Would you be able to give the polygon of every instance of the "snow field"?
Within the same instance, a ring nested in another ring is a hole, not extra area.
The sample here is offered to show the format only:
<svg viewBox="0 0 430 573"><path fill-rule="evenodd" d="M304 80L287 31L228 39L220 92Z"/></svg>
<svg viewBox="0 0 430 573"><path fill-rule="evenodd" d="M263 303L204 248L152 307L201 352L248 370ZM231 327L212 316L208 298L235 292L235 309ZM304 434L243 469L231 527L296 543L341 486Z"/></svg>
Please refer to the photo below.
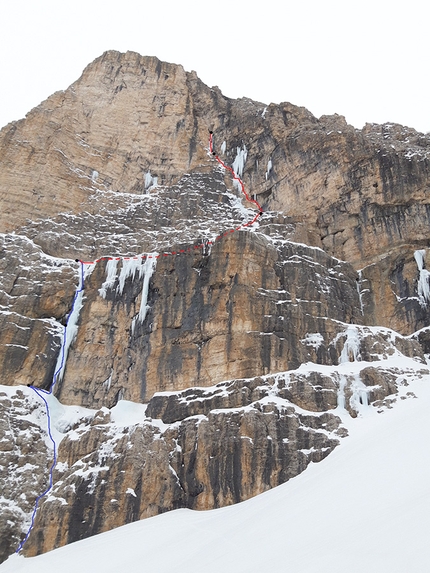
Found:
<svg viewBox="0 0 430 573"><path fill-rule="evenodd" d="M205 512L179 510L125 526L30 559L14 555L0 567L1 573L75 573L77 566L93 573L111 573L123 570L133 572L184 573L197 568L208 573L237 573L269 571L290 571L294 573L406 573L427 573L430 550L428 542L430 531L430 456L428 446L430 439L428 408L430 401L430 376L416 377L401 393L413 392L418 398L399 399L393 408L380 414L371 406L364 406L356 419L341 415L350 435L322 462L310 465L306 471L285 484L238 505Z"/></svg>

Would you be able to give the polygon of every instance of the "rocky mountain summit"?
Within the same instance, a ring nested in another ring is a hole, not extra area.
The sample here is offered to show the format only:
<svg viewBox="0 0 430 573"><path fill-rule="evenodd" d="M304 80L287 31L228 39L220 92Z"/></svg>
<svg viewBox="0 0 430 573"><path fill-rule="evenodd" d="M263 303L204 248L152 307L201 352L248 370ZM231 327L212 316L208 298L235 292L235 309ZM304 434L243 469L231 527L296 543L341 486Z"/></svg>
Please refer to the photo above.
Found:
<svg viewBox="0 0 430 573"><path fill-rule="evenodd" d="M117 526L176 508L208 509L239 502L282 483L326 457L346 435L341 417L358 415L365 407L390 408L412 376L429 376L426 357L430 352L429 273L426 269L430 215L430 136L396 124L368 125L358 131L339 116L314 117L308 110L287 103L266 105L246 99L230 100L179 66L133 53L107 52L87 67L80 79L63 92L54 94L20 121L9 124L0 131L0 377L1 434L0 559L21 547L25 554L34 555Z"/></svg>

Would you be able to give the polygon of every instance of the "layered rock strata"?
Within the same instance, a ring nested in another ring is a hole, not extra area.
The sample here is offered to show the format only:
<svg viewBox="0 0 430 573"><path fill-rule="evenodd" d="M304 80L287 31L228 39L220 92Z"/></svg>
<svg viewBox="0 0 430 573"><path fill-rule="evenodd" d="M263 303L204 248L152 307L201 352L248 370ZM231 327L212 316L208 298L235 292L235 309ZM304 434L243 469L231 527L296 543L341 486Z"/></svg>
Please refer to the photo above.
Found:
<svg viewBox="0 0 430 573"><path fill-rule="evenodd" d="M51 403L57 439L60 443L53 488L37 513L34 530L25 546L26 554L33 555L110 529L119 525L177 508L207 509L236 503L282 483L302 472L310 462L318 462L326 457L347 433L339 416L348 413L354 417L372 403L382 411L393 406L399 391L404 399L408 397L408 379L430 375L417 341L400 337L391 331L353 326L334 342L342 348L342 363L338 366L302 367L297 370L254 378L232 380L209 388L198 387L178 392L157 392L146 406L122 400L110 409L103 407L99 411L63 407L52 398Z"/></svg>
<svg viewBox="0 0 430 573"><path fill-rule="evenodd" d="M46 412L44 404L34 399L33 392L26 388L9 388L0 391L0 481L2 485L0 499L0 563L19 547L30 525L36 499L41 493L47 490L49 483L49 469L52 464L52 445L46 433Z"/></svg>
<svg viewBox="0 0 430 573"><path fill-rule="evenodd" d="M27 533L35 500L47 483L53 453L46 426L46 407L28 385L54 391L48 399L59 457L50 494L42 500L25 551L32 555L128 522L179 507L206 509L240 501L286 481L331 452L343 434L340 416L354 416L371 403L383 411L412 376L428 376L430 283L425 261L428 253L430 136L393 124L355 129L338 116L316 118L306 110L287 103L266 105L246 99L230 100L178 66L132 53L108 52L88 66L78 81L0 131L0 382L5 388L0 398L4 413L0 444L5 454L1 552L5 558ZM256 210L209 151L208 130L214 131L215 154L242 179L249 195L263 205L264 215L251 226Z"/></svg>
<svg viewBox="0 0 430 573"><path fill-rule="evenodd" d="M55 94L27 115L26 119L6 126L1 132L0 197L3 207L0 217L0 232L20 229L28 219L42 227L47 216L65 224L64 212L68 214L67 233L81 218L91 215L96 218L110 202L97 200L102 192L129 193L139 196L155 185L171 185L178 182L184 173L207 171L208 128L215 132L215 151L227 161L236 164L250 193L258 197L265 210L281 211L300 222L304 219L316 246L321 246L332 255L351 262L356 269L371 268L368 276L384 280L389 290L390 275L400 275L395 294L403 301L404 295L402 269L411 261L415 250L428 247L427 231L429 223L428 195L430 136L394 124L368 125L361 131L349 126L341 116L324 116L318 119L306 110L287 103L265 106L247 99L233 100L224 97L218 89L205 86L194 73L186 73L182 67L132 53L108 52L87 67L80 79L65 91ZM371 322L411 333L410 313L391 295L383 312L377 299ZM424 326L419 309L414 309L415 325ZM119 244L138 255L139 245ZM48 254L58 255L54 239ZM79 250L86 252L81 242Z"/></svg>
<svg viewBox="0 0 430 573"><path fill-rule="evenodd" d="M239 231L215 244L207 255L200 249L192 256L170 256L159 259L150 279L147 296L142 302L142 277L139 273L146 263L137 261L136 278L125 278L130 262L119 262L104 291L112 261L98 264L86 282L84 303L80 317L79 333L76 342L70 350L64 377L55 392L63 403L74 403L90 407L112 406L120 396L128 400L147 402L156 391L175 390L196 385L210 386L220 380L286 370L312 359L327 364L337 363L338 356L329 343L344 328L339 322L361 321L356 283L351 267L327 256L323 251L289 243L277 247L263 235ZM320 332L323 339L317 351L305 342L309 332ZM142 305L149 307L142 322L140 313Z"/></svg>

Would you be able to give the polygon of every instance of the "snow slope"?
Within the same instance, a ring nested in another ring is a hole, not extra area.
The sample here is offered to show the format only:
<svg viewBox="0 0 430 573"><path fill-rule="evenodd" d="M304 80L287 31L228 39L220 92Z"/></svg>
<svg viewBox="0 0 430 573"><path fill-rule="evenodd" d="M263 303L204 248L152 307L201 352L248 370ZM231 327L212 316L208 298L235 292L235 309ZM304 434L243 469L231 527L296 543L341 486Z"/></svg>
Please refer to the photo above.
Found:
<svg viewBox="0 0 430 573"><path fill-rule="evenodd" d="M207 573L232 573L272 571L286 571L294 573L374 573L424 573L430 571L430 419L428 414L430 402L430 378L425 376L412 382L402 393L414 392L418 398L398 399L393 408L378 414L374 407L363 408L360 417L354 420L342 416L351 433L332 454L321 463L312 465L302 474L283 485L238 505L206 512L178 510L120 528L64 547L38 557L26 559L15 555L0 566L0 573L73 573L77 570L94 573L111 573L121 571L158 573L200 571Z"/></svg>

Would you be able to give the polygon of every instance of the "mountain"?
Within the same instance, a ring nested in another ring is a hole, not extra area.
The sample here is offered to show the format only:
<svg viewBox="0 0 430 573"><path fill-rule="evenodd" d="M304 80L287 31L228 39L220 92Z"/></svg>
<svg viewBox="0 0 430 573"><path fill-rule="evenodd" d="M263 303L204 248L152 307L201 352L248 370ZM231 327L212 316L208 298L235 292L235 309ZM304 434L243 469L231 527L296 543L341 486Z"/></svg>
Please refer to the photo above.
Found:
<svg viewBox="0 0 430 573"><path fill-rule="evenodd" d="M230 100L179 66L133 53L107 52L88 66L78 81L0 131L0 265L0 342L2 485L0 529L2 560L18 549L30 556L148 517L179 508L206 510L241 502L284 483L328 456L348 437L348 417L357 417L367 404L381 412L392 405L405 385L428 376L430 287L426 261L428 249L430 136L395 124L369 125L358 131L338 115L316 118L305 109L287 103L266 105L246 99Z"/></svg>
<svg viewBox="0 0 430 573"><path fill-rule="evenodd" d="M207 512L193 512L183 509L125 526L67 546L34 558L14 557L0 567L2 573L74 572L76 567L96 573L115 573L119 570L185 573L196 568L212 573L223 571L227 573L241 573L274 570L290 570L296 573L317 573L321 571L360 573L401 573L408 571L423 573L427 571L430 552L428 545L430 499L428 495L428 484L430 479L428 405L430 396L428 380L415 380L402 394L413 391L418 399L400 399L392 409L379 413L370 406L362 409L360 418L348 419L349 436L323 463L311 465L304 473L285 484L240 504Z"/></svg>

